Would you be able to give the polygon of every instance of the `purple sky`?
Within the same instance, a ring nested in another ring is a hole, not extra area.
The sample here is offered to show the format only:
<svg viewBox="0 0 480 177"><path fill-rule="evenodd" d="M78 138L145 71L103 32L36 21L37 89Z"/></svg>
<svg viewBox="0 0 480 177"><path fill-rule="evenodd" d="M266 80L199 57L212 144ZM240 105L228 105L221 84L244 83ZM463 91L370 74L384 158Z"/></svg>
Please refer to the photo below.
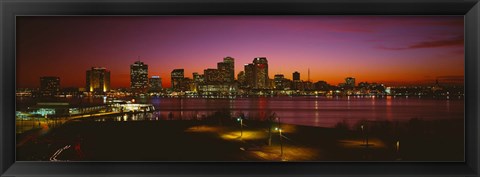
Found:
<svg viewBox="0 0 480 177"><path fill-rule="evenodd" d="M176 68L184 68L187 77L192 77L192 72L203 73L204 68L215 68L217 63L227 56L235 57L235 75L243 69L243 64L251 63L254 57L267 57L269 64L269 76L280 73L291 79L293 71L300 71L302 80L307 80L307 71L309 67L312 81L324 80L332 84L342 82L345 77L352 76L357 78L357 82L368 81L409 83L435 79L437 77L464 76L464 27L463 16L157 16L115 17L111 16L65 17L44 16L46 17L17 17L17 87L39 87L39 77L51 75L61 77L61 87L85 87L85 71L93 66L103 66L111 71L111 84L113 88L129 86L129 67L140 55L140 60L149 65L149 76L161 75L164 87L170 87L170 72Z"/></svg>

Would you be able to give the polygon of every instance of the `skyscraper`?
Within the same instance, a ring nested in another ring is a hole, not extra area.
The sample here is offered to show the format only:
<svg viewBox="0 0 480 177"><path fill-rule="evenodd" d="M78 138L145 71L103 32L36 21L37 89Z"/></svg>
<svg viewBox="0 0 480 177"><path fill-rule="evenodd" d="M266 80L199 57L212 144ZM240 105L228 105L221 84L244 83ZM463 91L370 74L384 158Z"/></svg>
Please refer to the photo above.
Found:
<svg viewBox="0 0 480 177"><path fill-rule="evenodd" d="M275 90L276 89L280 89L278 90L284 89L284 79L285 79L283 74L276 74L274 77Z"/></svg>
<svg viewBox="0 0 480 177"><path fill-rule="evenodd" d="M269 89L270 87L270 80L268 74L268 62L266 58L264 57L256 57L258 58L254 58L253 62L244 66L245 74L245 82L247 86L245 87L256 89Z"/></svg>
<svg viewBox="0 0 480 177"><path fill-rule="evenodd" d="M197 73L199 72L193 72L193 82L198 84L199 83L203 83L204 81L204 75L202 74Z"/></svg>
<svg viewBox="0 0 480 177"><path fill-rule="evenodd" d="M52 96L57 94L60 90L60 79L59 77L51 76L46 76L44 77L40 77L40 91L41 95L46 96Z"/></svg>
<svg viewBox="0 0 480 177"><path fill-rule="evenodd" d="M246 87L247 83L246 85L246 80L245 71L241 71L237 74L237 78L238 82L241 87Z"/></svg>
<svg viewBox="0 0 480 177"><path fill-rule="evenodd" d="M174 69L171 73L171 88L174 90L179 90L182 83L184 79L184 69Z"/></svg>
<svg viewBox="0 0 480 177"><path fill-rule="evenodd" d="M130 70L131 86L132 91L140 93L144 93L147 91L148 87L148 65L147 65L140 61L136 61L135 63L130 66Z"/></svg>
<svg viewBox="0 0 480 177"><path fill-rule="evenodd" d="M244 68L245 72L244 74L245 80L245 87L249 88L253 88L254 86L255 77L254 79L255 73L255 65L251 63L249 64L245 64Z"/></svg>
<svg viewBox="0 0 480 177"><path fill-rule="evenodd" d="M87 88L89 92L98 92L96 93L108 92L110 89L110 71L103 67L92 67L91 69L86 71L86 90Z"/></svg>
<svg viewBox="0 0 480 177"><path fill-rule="evenodd" d="M293 75L292 78L293 81L300 81L300 73L296 71L291 75Z"/></svg>
<svg viewBox="0 0 480 177"><path fill-rule="evenodd" d="M223 62L218 62L217 64L217 68L219 71L219 72L221 75L222 82L232 83L235 79L234 76L234 58L230 57L225 57L223 60Z"/></svg>
<svg viewBox="0 0 480 177"><path fill-rule="evenodd" d="M228 56L223 59L223 63L227 63L228 64L228 68L226 68L227 72L227 82L233 82L235 79L234 61L234 60L235 59L229 56Z"/></svg>
<svg viewBox="0 0 480 177"><path fill-rule="evenodd" d="M161 91L162 87L162 81L160 77L158 76L152 76L149 80L149 90L152 91L156 92Z"/></svg>
<svg viewBox="0 0 480 177"><path fill-rule="evenodd" d="M300 79L300 73L296 71L292 74L293 83L292 81L292 89L297 90L304 90L304 85L302 81Z"/></svg>
<svg viewBox="0 0 480 177"><path fill-rule="evenodd" d="M222 62L218 62L217 65L217 69L216 69L219 75L220 80L219 81L223 83L233 82L229 76L229 70L230 64L228 63Z"/></svg>
<svg viewBox="0 0 480 177"><path fill-rule="evenodd" d="M208 84L216 84L223 83L224 81L224 72L221 70L217 69L213 69L209 68L210 69L205 69L204 72L205 82Z"/></svg>
<svg viewBox="0 0 480 177"><path fill-rule="evenodd" d="M268 65L268 62L266 58L264 57L256 57L258 58L254 58L253 63L255 67L254 68L255 72L254 73L254 88L259 89L268 89L269 87Z"/></svg>

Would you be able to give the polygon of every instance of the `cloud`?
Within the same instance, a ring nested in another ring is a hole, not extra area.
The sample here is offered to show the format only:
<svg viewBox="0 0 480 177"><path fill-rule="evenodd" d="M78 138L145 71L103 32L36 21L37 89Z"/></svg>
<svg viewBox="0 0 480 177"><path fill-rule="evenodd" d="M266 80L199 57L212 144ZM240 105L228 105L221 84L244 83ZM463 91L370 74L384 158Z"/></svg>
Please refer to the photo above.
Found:
<svg viewBox="0 0 480 177"><path fill-rule="evenodd" d="M462 35L460 35L453 38L440 40L435 40L418 42L405 47L386 47L382 46L380 47L381 49L390 50L405 50L412 49L431 48L445 47L458 46L463 46L464 44L464 36Z"/></svg>

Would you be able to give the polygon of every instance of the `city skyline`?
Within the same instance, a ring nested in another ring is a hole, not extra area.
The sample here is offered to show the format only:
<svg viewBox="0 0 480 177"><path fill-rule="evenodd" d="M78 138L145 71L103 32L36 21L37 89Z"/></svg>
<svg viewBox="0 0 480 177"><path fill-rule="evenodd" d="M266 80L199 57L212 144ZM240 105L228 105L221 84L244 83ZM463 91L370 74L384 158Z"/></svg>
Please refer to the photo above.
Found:
<svg viewBox="0 0 480 177"><path fill-rule="evenodd" d="M149 88L159 89L156 87L151 85L151 81L156 82L160 88L170 88L175 90L175 87L172 82L167 85L161 81L164 79L157 75L150 75L148 72L148 63L144 63L140 59L131 64L130 66L130 89L135 92L139 88L144 89L139 92L146 92ZM266 65L267 70L264 74L268 75L268 79L273 82L272 87L275 87L277 81L277 76L281 76L281 80L285 79L294 82L298 81L302 83L311 83L324 82L327 84L331 84L330 82L323 80L310 80L310 72L309 68L306 76L297 71L290 73L291 77L285 77L289 74L281 73L275 73L273 77L269 76L273 74L268 73L268 62L266 57L255 57L252 63L245 64L244 70L236 71L240 76L240 73L246 76L244 72L248 72L248 66L254 67L254 65L259 59L263 59ZM201 82L204 84L219 84L223 83L228 84L234 83L227 80L210 82L209 83L208 78L204 78L208 71L215 70L220 70L217 68L205 68L203 73L195 72L191 73L193 77L189 77L187 72L185 75L183 68L172 69L170 74L171 80L177 76L182 80L185 78L198 83L196 76L202 76ZM91 69L87 70L86 87L84 88L93 93L94 89L89 83L91 79L90 72L103 70L102 71L107 73L106 78L106 84L105 84L97 78L97 85L101 87L100 92L105 92L110 90L110 71L105 67L91 67ZM339 86L346 85L350 87L355 87L360 83L372 83L383 84L385 83L365 80L361 80L357 83L355 76L345 76L343 81L332 85L335 86ZM448 76L444 77L436 77L433 82L438 85L439 79L441 79L449 84L455 83L453 84L463 83L463 78L460 78L452 76ZM57 78L57 82L58 88L69 88L67 87L61 87L60 76L40 76L40 88L42 88L43 78ZM256 77L252 75L250 79L243 78L243 82L256 88L255 83ZM220 72L215 74L215 75L219 74L217 79L224 79L224 77L229 77ZM226 59L233 63L234 58L230 56L225 56L224 61ZM233 78L237 82L242 86L242 81L238 80L238 76ZM137 72L139 72L144 78L139 81ZM416 84L419 86L426 84L432 84L429 82ZM133 69L136 68L140 67L144 70ZM219 62L216 64L222 64L225 62ZM117 87L120 88L129 88L129 87ZM257 82L262 82L262 79ZM97 77L104 77L103 75ZM82 86L77 88L83 88ZM179 80L178 82L183 82ZM269 89L265 87L264 89ZM307 77L307 79L303 78Z"/></svg>
<svg viewBox="0 0 480 177"><path fill-rule="evenodd" d="M177 17L18 17L17 22L17 87L39 87L39 76L57 76L61 78L61 87L85 87L85 71L89 68L98 66L105 67L111 71L111 88L129 87L130 83L129 65L139 58L150 67L148 77L161 76L164 87L170 87L170 73L173 69L184 68L185 76L191 78L193 72L201 73L208 68L215 68L218 61L227 56L235 58L234 78L254 57L267 57L269 61L269 78L273 79L275 74L282 74L290 80L294 71L301 73L301 80L307 80L306 76L309 69L312 82L323 80L335 85L343 82L345 77L354 76L358 82L398 82L413 83L425 80L434 80L438 77L463 77L464 68L463 39L463 17L428 17L374 16L358 17L336 16L280 17L263 16L259 17Z"/></svg>

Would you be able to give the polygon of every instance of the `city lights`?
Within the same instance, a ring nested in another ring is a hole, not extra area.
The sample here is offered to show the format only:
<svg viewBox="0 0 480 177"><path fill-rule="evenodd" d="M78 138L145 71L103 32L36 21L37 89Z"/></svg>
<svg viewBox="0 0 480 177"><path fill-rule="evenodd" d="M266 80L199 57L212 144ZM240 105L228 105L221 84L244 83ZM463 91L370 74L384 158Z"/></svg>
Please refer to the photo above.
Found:
<svg viewBox="0 0 480 177"><path fill-rule="evenodd" d="M287 161L385 161L394 160L417 161L464 161L464 121L465 109L463 16L425 17L364 16L360 17L338 16L243 16L227 17L208 16L122 17L68 17L69 25L55 17L35 17L19 16L17 20L18 55L15 101L16 157L18 161Z"/></svg>

